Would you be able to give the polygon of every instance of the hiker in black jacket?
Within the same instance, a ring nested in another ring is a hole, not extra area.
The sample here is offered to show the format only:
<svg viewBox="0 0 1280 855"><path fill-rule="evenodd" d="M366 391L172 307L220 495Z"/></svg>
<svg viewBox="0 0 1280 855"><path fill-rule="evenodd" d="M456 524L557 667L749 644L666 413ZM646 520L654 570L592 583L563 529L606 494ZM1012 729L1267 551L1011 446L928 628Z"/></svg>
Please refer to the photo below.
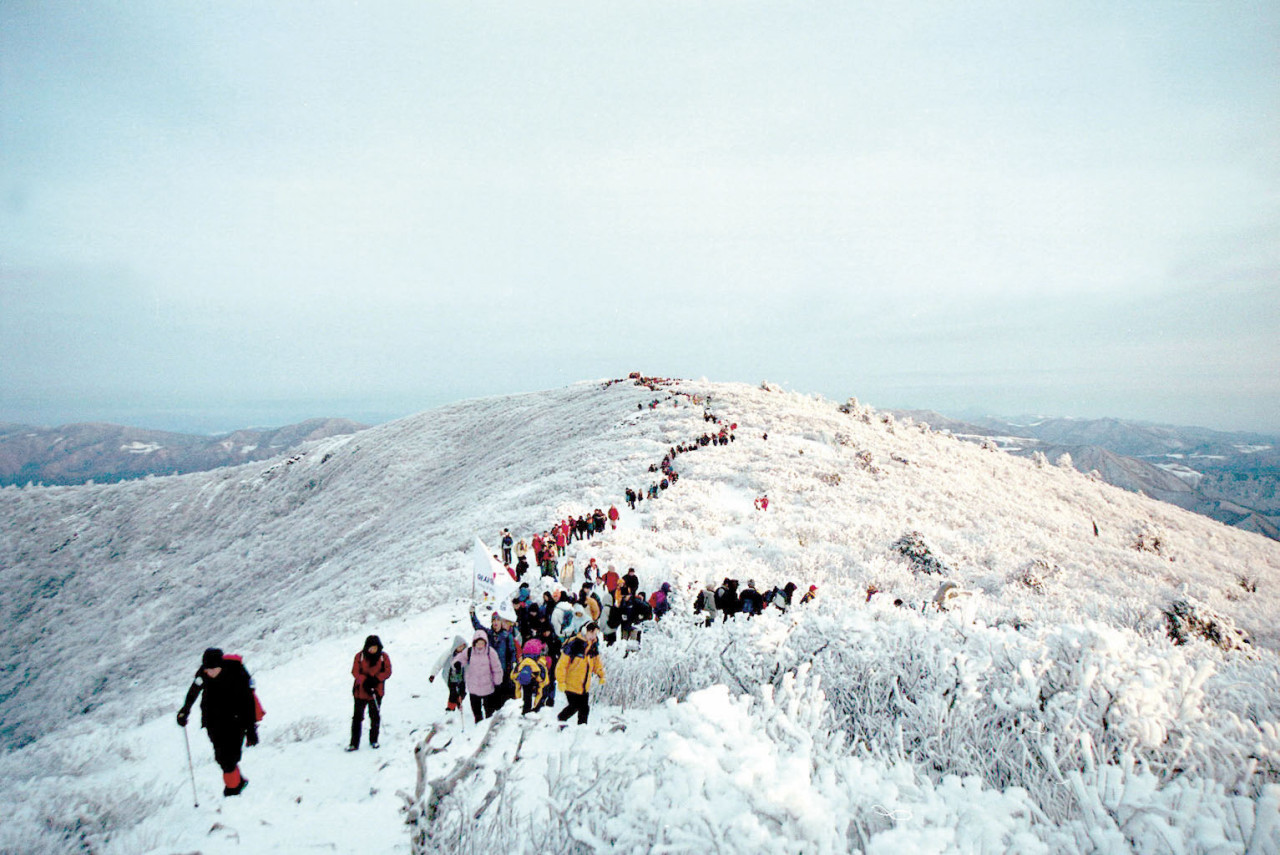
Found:
<svg viewBox="0 0 1280 855"><path fill-rule="evenodd" d="M257 746L257 705L250 676L238 656L225 656L220 649L210 648L204 652L201 665L177 715L177 723L185 729L194 701L201 695L201 723L213 746L216 760L223 772L224 796L239 795L249 783L237 769L244 745Z"/></svg>

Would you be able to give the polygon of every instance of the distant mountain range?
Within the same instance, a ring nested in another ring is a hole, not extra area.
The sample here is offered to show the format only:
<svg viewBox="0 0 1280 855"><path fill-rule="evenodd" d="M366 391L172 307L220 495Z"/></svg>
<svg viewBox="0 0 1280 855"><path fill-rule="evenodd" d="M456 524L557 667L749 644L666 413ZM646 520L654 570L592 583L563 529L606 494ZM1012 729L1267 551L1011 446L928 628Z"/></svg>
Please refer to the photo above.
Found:
<svg viewBox="0 0 1280 855"><path fill-rule="evenodd" d="M962 422L931 411L893 410L897 418L908 417L967 440L995 442L1002 450L1025 457L1040 453L1053 463L1068 453L1073 466L1084 473L1095 471L1107 483L1156 498L1249 531L1280 541L1280 437L1251 433L1220 432L1203 428L1160 425L1114 419L1082 419L1031 417L988 417Z"/></svg>
<svg viewBox="0 0 1280 855"><path fill-rule="evenodd" d="M201 436L98 423L85 423L46 428L0 422L0 486L40 483L47 485L67 485L135 479L151 475L184 474L275 457L307 441L357 432L367 426L344 419L313 419L294 425L269 429L247 429L216 436Z"/></svg>

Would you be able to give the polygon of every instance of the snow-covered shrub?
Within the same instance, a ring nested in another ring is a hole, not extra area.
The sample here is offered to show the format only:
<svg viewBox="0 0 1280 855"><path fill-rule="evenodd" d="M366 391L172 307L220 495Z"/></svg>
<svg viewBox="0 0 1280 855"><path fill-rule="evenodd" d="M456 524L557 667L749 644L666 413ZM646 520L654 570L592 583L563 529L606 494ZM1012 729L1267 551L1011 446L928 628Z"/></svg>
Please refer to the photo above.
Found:
<svg viewBox="0 0 1280 855"><path fill-rule="evenodd" d="M1041 451L1037 450L1032 453L1031 458L1033 465L1038 469L1045 469L1050 465L1046 455Z"/></svg>
<svg viewBox="0 0 1280 855"><path fill-rule="evenodd" d="M1161 556L1165 555L1164 539L1161 533L1153 526L1144 523L1136 527L1133 534L1132 548L1140 552L1149 552Z"/></svg>
<svg viewBox="0 0 1280 855"><path fill-rule="evenodd" d="M1065 470L1074 470L1074 462L1072 456L1068 453L1065 452L1056 459L1055 464L1058 468Z"/></svg>
<svg viewBox="0 0 1280 855"><path fill-rule="evenodd" d="M1207 641L1225 651L1241 649L1250 644L1247 635L1228 618L1216 613L1202 604L1186 599L1171 602L1163 613L1166 619L1168 635L1177 645L1185 644L1197 637Z"/></svg>
<svg viewBox="0 0 1280 855"><path fill-rule="evenodd" d="M1059 568L1040 558L1033 558L1024 564L1016 573L1014 577L1016 581L1038 594L1043 594L1045 590L1045 582L1060 572Z"/></svg>
<svg viewBox="0 0 1280 855"><path fill-rule="evenodd" d="M332 722L328 719L318 716L307 716L293 721L272 734L270 741L277 744L309 742L327 734L332 730Z"/></svg>
<svg viewBox="0 0 1280 855"><path fill-rule="evenodd" d="M822 473L817 476L819 481L830 487L836 487L840 485L841 481L841 475L837 472L831 472L827 473Z"/></svg>
<svg viewBox="0 0 1280 855"><path fill-rule="evenodd" d="M874 457L871 451L863 449L856 452L854 456L855 464L857 467L872 474L878 474L882 471L874 464Z"/></svg>
<svg viewBox="0 0 1280 855"><path fill-rule="evenodd" d="M925 540L923 534L918 531L910 531L902 536L891 545L891 549L908 560L914 571L928 574L947 575L952 572L950 567L936 556Z"/></svg>
<svg viewBox="0 0 1280 855"><path fill-rule="evenodd" d="M505 769L477 754L470 779L450 788L449 801L434 813L436 827L415 832L415 852L686 852L819 853L929 851L963 828L966 852L1046 851L1033 832L1035 810L1024 792L989 790L973 777L949 776L936 784L916 774L907 763L853 755L843 734L835 732L819 679L804 665L753 696L736 695L721 684L693 694L684 702L670 701L630 726L648 731L643 741L610 739L608 732L563 735L550 746L547 764L517 763L499 748L489 751ZM490 743L511 743L528 722L500 717ZM501 784L502 797L493 797L492 781Z"/></svg>

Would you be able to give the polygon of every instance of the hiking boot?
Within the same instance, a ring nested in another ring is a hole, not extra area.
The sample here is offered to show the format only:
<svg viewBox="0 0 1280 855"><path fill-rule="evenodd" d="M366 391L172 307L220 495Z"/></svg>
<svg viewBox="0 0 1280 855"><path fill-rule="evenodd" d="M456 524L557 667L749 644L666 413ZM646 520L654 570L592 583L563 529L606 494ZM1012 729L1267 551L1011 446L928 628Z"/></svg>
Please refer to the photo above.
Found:
<svg viewBox="0 0 1280 855"><path fill-rule="evenodd" d="M353 752L358 750L358 746L353 744L346 746L345 751L349 752Z"/></svg>
<svg viewBox="0 0 1280 855"><path fill-rule="evenodd" d="M234 787L224 787L224 797L231 796L237 796L249 785L249 779L241 777L240 783Z"/></svg>
<svg viewBox="0 0 1280 855"><path fill-rule="evenodd" d="M371 740L370 743L370 748L373 749L378 749L380 744L376 741Z"/></svg>

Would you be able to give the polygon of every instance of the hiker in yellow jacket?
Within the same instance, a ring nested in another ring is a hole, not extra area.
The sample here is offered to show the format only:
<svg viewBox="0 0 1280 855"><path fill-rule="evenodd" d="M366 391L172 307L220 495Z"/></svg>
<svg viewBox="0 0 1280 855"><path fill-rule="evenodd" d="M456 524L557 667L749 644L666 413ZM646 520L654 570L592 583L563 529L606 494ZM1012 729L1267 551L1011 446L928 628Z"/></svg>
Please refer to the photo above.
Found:
<svg viewBox="0 0 1280 855"><path fill-rule="evenodd" d="M565 645L556 668L556 682L566 695L567 703L558 715L558 719L563 723L576 712L579 724L586 724L589 716L589 700L588 693L592 675L596 676L600 684L605 683L605 674L598 648L599 625L593 621L586 624L581 633L570 639Z"/></svg>
<svg viewBox="0 0 1280 855"><path fill-rule="evenodd" d="M513 668L511 677L515 688L516 696L523 699L522 715L542 709L545 699L546 688L549 683L550 675L543 643L537 639L531 639L524 644L521 658Z"/></svg>

